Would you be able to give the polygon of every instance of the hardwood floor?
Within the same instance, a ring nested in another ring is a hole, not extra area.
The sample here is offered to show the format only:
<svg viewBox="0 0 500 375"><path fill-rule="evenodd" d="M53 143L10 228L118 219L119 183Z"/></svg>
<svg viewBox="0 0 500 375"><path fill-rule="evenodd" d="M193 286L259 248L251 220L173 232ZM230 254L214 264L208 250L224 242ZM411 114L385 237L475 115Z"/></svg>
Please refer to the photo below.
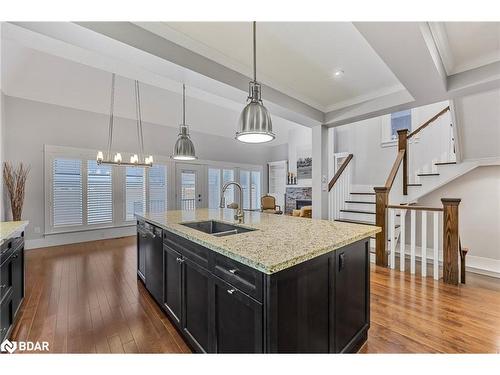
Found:
<svg viewBox="0 0 500 375"><path fill-rule="evenodd" d="M51 353L188 353L190 350L174 327L157 306L136 276L136 256L135 237L129 237L26 251L26 295L18 322L13 331L12 340L48 341ZM414 352L485 353L500 352L500 280L469 274L466 286L454 287L425 278L373 266L371 273L371 326L367 343L360 349L361 353L410 353Z"/></svg>

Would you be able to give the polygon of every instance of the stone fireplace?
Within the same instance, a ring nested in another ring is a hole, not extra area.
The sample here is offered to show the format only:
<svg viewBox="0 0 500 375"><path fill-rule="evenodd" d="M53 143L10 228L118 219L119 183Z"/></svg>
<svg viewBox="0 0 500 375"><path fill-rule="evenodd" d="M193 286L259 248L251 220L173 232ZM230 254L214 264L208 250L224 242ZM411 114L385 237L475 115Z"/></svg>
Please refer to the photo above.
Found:
<svg viewBox="0 0 500 375"><path fill-rule="evenodd" d="M285 214L291 214L293 210L305 206L312 205L312 187L287 187L285 197Z"/></svg>

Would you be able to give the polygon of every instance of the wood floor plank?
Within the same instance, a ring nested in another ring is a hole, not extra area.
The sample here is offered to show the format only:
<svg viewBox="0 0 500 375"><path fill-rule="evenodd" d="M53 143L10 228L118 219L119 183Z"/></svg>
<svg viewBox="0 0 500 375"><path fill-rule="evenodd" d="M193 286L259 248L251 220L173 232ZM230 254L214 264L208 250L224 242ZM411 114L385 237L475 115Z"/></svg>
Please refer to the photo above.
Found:
<svg viewBox="0 0 500 375"><path fill-rule="evenodd" d="M136 253L135 236L26 251L26 295L11 337L14 340L49 341L50 353L191 353L190 349L175 327L152 298L136 275ZM467 285L451 286L435 280L371 265L371 326L366 344L360 349L360 353L499 353L500 348L500 280L467 273Z"/></svg>

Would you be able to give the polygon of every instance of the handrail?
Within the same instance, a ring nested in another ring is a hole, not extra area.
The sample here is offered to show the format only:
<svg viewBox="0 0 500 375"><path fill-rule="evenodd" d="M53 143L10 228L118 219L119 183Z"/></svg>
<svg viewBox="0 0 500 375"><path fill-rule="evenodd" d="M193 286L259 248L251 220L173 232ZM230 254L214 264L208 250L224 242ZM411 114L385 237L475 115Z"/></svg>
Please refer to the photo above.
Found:
<svg viewBox="0 0 500 375"><path fill-rule="evenodd" d="M386 208L397 209L417 210L424 211L428 211L443 212L443 208L435 207L416 206L414 205L386 205Z"/></svg>
<svg viewBox="0 0 500 375"><path fill-rule="evenodd" d="M385 184L385 189L386 187L389 191L391 189L396 176L400 165L403 159L405 154L405 150L400 150L394 163L390 173Z"/></svg>
<svg viewBox="0 0 500 375"><path fill-rule="evenodd" d="M415 130L412 132L408 134L407 139L409 139L417 134L445 113L450 110L450 107L448 106L446 107L431 118L425 122Z"/></svg>
<svg viewBox="0 0 500 375"><path fill-rule="evenodd" d="M342 164L333 177L330 181L328 187L328 191L330 191L333 187L353 157L353 154L349 154L343 162Z"/></svg>

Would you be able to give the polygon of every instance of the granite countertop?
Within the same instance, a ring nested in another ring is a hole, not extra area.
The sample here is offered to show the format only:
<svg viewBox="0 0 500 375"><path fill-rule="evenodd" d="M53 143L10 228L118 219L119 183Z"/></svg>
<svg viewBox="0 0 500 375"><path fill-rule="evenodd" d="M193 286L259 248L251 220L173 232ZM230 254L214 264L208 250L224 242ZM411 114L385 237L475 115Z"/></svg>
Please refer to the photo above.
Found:
<svg viewBox="0 0 500 375"><path fill-rule="evenodd" d="M147 221L240 262L267 274L271 274L290 267L373 235L381 231L379 227L374 226L330 221L244 211L245 223L236 225L258 230L224 237L217 237L179 224L192 221L213 220L234 224L234 210L228 209L199 209L192 211L169 211L161 213L137 215Z"/></svg>
<svg viewBox="0 0 500 375"><path fill-rule="evenodd" d="M4 241L16 236L17 235L25 229L29 222L27 221L10 221L6 222L0 222L0 246Z"/></svg>

